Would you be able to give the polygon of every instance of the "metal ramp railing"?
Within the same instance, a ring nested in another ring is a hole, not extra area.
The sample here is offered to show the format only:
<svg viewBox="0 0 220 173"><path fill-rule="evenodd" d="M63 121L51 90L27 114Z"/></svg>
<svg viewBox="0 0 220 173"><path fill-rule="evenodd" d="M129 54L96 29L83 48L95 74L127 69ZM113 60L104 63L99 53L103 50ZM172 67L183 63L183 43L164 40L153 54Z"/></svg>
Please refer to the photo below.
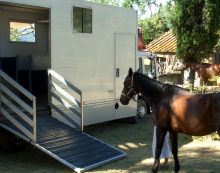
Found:
<svg viewBox="0 0 220 173"><path fill-rule="evenodd" d="M40 116L36 119L36 98L1 70L0 71L0 112L5 118L5 120L0 120L0 126L17 135L30 143L35 147L47 154L78 173L81 173L116 160L126 157L127 154L81 131L74 129L50 116L44 115L45 116ZM83 105L82 92L71 84L63 79L62 77L52 70L47 70L50 78L50 96L54 99L51 103L51 108L58 112L61 116L66 114L59 109L60 103L61 103L71 111L75 116L80 117L79 127L83 130ZM70 94L70 91L66 92L70 88L76 95ZM73 96L78 95L79 101ZM74 119L71 114L70 118Z"/></svg>
<svg viewBox="0 0 220 173"><path fill-rule="evenodd" d="M49 97L51 98L50 102L51 110L57 113L66 122L70 123L74 127L83 131L83 100L82 91L69 82L67 81L60 75L53 70L49 69L51 70L48 70L49 80ZM67 110L71 112L69 113L64 112ZM64 110L60 107L64 106Z"/></svg>
<svg viewBox="0 0 220 173"><path fill-rule="evenodd" d="M18 136L23 138L25 140L30 140L34 142L36 142L37 135L36 128L36 99L33 95L20 85L14 80L1 70L0 71L0 111L4 118L8 120L11 124L16 127L16 130L7 124L1 123L0 124L3 128L5 128L13 133L17 134Z"/></svg>

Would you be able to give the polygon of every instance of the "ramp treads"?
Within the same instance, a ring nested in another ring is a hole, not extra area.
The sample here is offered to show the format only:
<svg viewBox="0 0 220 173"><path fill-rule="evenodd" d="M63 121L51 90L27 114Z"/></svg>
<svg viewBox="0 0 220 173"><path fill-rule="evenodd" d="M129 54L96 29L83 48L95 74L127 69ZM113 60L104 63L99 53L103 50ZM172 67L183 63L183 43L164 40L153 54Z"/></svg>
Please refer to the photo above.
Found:
<svg viewBox="0 0 220 173"><path fill-rule="evenodd" d="M102 165L121 158L126 157L125 153L98 140L94 138L83 132L78 131L64 124L53 118L47 116L45 117L39 117L37 121L37 140L36 145L48 154L64 164L77 172L82 172Z"/></svg>

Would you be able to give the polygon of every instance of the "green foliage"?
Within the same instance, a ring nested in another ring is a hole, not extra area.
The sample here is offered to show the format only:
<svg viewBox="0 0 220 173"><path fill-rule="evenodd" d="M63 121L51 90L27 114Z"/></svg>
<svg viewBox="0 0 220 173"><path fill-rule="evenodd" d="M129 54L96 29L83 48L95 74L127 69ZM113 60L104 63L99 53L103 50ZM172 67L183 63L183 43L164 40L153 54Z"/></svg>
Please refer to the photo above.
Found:
<svg viewBox="0 0 220 173"><path fill-rule="evenodd" d="M143 20L139 20L139 26L143 27L142 28L143 34L143 38L146 44L147 44L156 38L157 38L166 32L171 29L171 24L170 24L168 16L169 16L169 11L167 10L169 5L168 3L166 6L161 6L159 12L153 15L149 18L147 18Z"/></svg>
<svg viewBox="0 0 220 173"><path fill-rule="evenodd" d="M19 31L20 30L16 29L10 28L10 41L20 41L20 37L18 36L20 36Z"/></svg>
<svg viewBox="0 0 220 173"><path fill-rule="evenodd" d="M175 7L173 11L171 11L171 19L172 27L177 39L177 56L185 61L189 61L198 62L210 55L217 43L219 38L217 32L219 28L220 18L220 0L175 0Z"/></svg>
<svg viewBox="0 0 220 173"><path fill-rule="evenodd" d="M158 5L157 0L90 0L90 1L98 3L102 3L112 5L128 8L134 7L134 6L138 8L141 13L141 15L145 14L146 12L146 10L151 10L152 6L156 6L158 9L160 5Z"/></svg>
<svg viewBox="0 0 220 173"><path fill-rule="evenodd" d="M150 18L140 19L139 18L138 25L142 28L142 32L143 38L146 44L148 44L148 43L156 38L157 38L165 32L169 30L171 25L170 26L169 21L167 17L169 12L168 9L167 11L169 4L168 4L165 6L163 6L156 1L157 0L124 0L122 4L123 7L130 7L131 5L135 6L134 5L138 6L142 16L143 17L147 10L151 12L151 14ZM152 14L152 10L153 6L159 9L159 12L154 14Z"/></svg>
<svg viewBox="0 0 220 173"><path fill-rule="evenodd" d="M220 76L213 76L208 80L212 82L217 82L218 79L220 79Z"/></svg>
<svg viewBox="0 0 220 173"><path fill-rule="evenodd" d="M90 0L90 1L98 3L108 4L109 5L120 6L120 0Z"/></svg>
<svg viewBox="0 0 220 173"><path fill-rule="evenodd" d="M145 14L147 9L151 10L151 8L153 5L159 7L159 6L156 1L157 0L123 0L122 5L124 7L128 8L132 6L137 6L139 9L141 13L141 15Z"/></svg>
<svg viewBox="0 0 220 173"><path fill-rule="evenodd" d="M202 85L198 87L194 87L191 83L188 88L191 93L198 94L210 92L208 90L208 86L205 84Z"/></svg>

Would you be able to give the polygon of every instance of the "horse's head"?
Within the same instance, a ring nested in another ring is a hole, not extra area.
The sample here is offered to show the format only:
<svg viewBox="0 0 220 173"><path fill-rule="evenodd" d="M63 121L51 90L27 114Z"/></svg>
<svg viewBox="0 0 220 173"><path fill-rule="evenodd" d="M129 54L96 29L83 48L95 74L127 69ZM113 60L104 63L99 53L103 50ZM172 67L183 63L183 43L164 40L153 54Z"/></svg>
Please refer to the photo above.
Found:
<svg viewBox="0 0 220 173"><path fill-rule="evenodd" d="M120 98L120 102L124 105L128 105L130 100L133 99L136 94L137 94L135 90L134 91L133 80L133 76L134 74L131 68L130 68L128 72L128 74L125 79L124 83L124 87L122 91L121 97Z"/></svg>

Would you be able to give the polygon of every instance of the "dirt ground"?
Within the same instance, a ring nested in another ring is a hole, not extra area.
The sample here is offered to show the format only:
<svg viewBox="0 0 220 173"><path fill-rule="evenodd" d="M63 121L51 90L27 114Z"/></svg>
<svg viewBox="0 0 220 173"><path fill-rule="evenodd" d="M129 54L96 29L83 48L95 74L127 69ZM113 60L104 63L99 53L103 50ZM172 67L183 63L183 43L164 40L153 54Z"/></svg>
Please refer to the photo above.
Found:
<svg viewBox="0 0 220 173"><path fill-rule="evenodd" d="M122 150L127 153L127 158L122 159L89 171L89 173L151 173L151 169L153 161L151 153L151 148L153 128L152 121L148 118L139 124L132 124L126 121L116 121L104 123L87 127L84 131ZM179 135L179 156L181 168L180 173L219 173L220 169L220 141L214 141L209 137L204 138L202 141L198 140L194 141L192 137L184 135ZM13 153L6 153L0 150L0 173L69 173L73 171L41 152L29 145L21 152ZM165 173L169 173L173 171L173 160L171 155L170 162L170 167L168 171L159 171Z"/></svg>

